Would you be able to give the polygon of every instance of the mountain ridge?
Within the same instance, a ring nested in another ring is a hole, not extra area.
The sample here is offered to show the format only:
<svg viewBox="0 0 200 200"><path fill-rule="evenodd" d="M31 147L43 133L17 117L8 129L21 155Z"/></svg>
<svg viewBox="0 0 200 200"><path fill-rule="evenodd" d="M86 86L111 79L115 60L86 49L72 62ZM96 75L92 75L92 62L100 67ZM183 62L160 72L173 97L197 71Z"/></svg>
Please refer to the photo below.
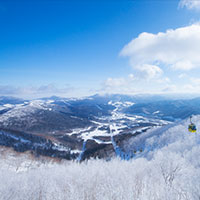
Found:
<svg viewBox="0 0 200 200"><path fill-rule="evenodd" d="M136 136L145 134L149 129L161 127L178 120L186 118L193 114L200 114L200 98L179 100L161 100L155 96L142 96L138 97L123 95L107 95L105 96L95 95L90 97L78 99L69 99L52 96L54 97L33 100L12 102L10 96L7 103L5 98L0 98L0 116L0 129L11 133L16 132L26 133L33 137L40 137L44 139L44 143L48 143L48 139L59 147L61 152L63 148L68 149L72 152L80 152L75 155L71 155L72 158L78 157L83 148L85 142L87 147L83 158L98 157L108 159L114 155L114 150L112 146L112 135L120 148L124 149L123 145ZM20 140L13 141L11 136L10 141L8 137L4 135L4 141L9 141L4 145L15 148L15 144L18 144ZM27 147L23 143L24 147L23 152L27 149L35 149L34 144ZM109 129L113 125L114 129ZM54 156L53 152L50 156Z"/></svg>

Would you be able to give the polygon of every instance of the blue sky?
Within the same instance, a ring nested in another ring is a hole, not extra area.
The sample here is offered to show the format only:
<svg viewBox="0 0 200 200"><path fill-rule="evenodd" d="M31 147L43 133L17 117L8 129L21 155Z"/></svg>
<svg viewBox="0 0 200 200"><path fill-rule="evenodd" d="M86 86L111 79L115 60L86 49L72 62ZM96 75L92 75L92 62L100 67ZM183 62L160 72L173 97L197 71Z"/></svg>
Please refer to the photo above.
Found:
<svg viewBox="0 0 200 200"><path fill-rule="evenodd" d="M7 1L1 0L0 5L0 95L8 95L29 98L44 96L56 95L69 97L76 96L83 96L98 93L125 93L129 94L140 93L155 93L184 91L197 91L200 84L200 80L197 75L200 71L198 68L199 64L198 60L183 59L184 54L169 62L159 56L158 51L163 53L167 57L171 49L175 49L172 45L166 48L167 50L160 49L163 41L170 40L175 37L171 42L173 44L180 40L176 35L180 27L185 27L181 32L198 32L200 16L199 8L199 4L194 5L187 0L167 0L163 1L147 0L139 0L77 1L46 0L40 1ZM139 35L145 32L149 34L154 34L156 41L152 46L141 48L140 44L143 43L147 44L151 39L147 34L147 40ZM200 44L198 35L193 42L187 38L182 40L188 41L185 47ZM155 59L149 59L147 55L150 49L159 49L151 56L158 55ZM131 40L139 38L139 42L130 44ZM162 31L164 35L161 40L157 34ZM169 36L166 31L170 29L174 30ZM180 51L172 50L175 54L179 55ZM138 52L132 50L136 47L140 49ZM129 50L125 49L128 43L130 47ZM180 65L186 66L183 70ZM192 28L193 24L196 28ZM198 48L194 50L197 52Z"/></svg>

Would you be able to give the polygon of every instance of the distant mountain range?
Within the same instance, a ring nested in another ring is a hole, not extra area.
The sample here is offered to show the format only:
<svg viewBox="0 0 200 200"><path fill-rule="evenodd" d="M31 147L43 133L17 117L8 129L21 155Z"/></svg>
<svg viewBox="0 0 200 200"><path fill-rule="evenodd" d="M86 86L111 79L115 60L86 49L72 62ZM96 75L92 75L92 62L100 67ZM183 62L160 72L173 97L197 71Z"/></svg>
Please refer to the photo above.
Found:
<svg viewBox="0 0 200 200"><path fill-rule="evenodd" d="M140 103L134 104L134 105L124 110L125 113L136 114L144 116L154 117L154 116L159 118L162 119L173 121L179 119L184 119L192 115L195 115L200 114L200 98L194 98L196 99L186 100L167 100L163 101Z"/></svg>
<svg viewBox="0 0 200 200"><path fill-rule="evenodd" d="M69 159L85 159L91 157L109 158L115 154L112 141L112 137L119 145L132 138L154 127L159 127L177 120L184 119L192 115L200 114L200 98L178 100L164 96L154 95L137 95L133 96L125 95L95 95L85 98L76 99L74 98L62 98L54 96L48 98L44 98L33 100L26 100L10 97L0 97L0 145L12 147L17 151L31 151L35 154L44 155ZM115 127L112 131L111 125Z"/></svg>

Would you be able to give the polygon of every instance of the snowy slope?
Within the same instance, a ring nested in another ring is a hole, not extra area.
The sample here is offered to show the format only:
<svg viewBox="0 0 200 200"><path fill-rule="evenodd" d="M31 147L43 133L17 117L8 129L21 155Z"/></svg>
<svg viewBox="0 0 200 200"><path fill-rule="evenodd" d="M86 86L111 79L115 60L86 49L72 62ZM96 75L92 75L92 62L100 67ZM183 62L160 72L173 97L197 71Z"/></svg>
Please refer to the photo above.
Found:
<svg viewBox="0 0 200 200"><path fill-rule="evenodd" d="M118 159L114 159L108 162L101 160L93 160L81 163L72 162L52 163L32 162L26 160L29 158L21 158L17 161L8 155L0 156L0 186L0 199L5 200L9 199L18 200L18 199L25 200L38 199L61 200L67 199L70 200L95 200L129 200L133 199L144 200L198 200L200 196L200 141L200 116L196 116L192 119L197 126L198 130L197 134L190 134L187 130L189 120L187 119L163 131L157 129L149 133L149 137L145 136L145 147L151 147L137 157L128 161ZM12 163L7 160L12 159Z"/></svg>
<svg viewBox="0 0 200 200"><path fill-rule="evenodd" d="M16 119L14 120L20 120L20 118L22 122L23 118L25 118L30 116L36 112L37 111L42 109L43 110L50 110L52 109L48 107L48 105L53 102L45 102L41 100L34 100L29 102L25 102L22 104L17 104L13 105L9 104L5 104L1 106L1 110L8 108L10 108L11 109L1 115L0 118L0 122L4 125L5 125L14 118Z"/></svg>
<svg viewBox="0 0 200 200"><path fill-rule="evenodd" d="M190 133L188 130L188 126L190 123L189 119L178 121L177 122L171 123L162 127L154 127L148 130L142 134L137 135L136 137L132 137L130 140L126 141L123 145L123 149L117 147L117 151L116 154L123 159L128 160L134 158L134 159L144 157L148 159L152 159L153 155L157 152L163 149L168 150L171 152L175 151L182 151L181 155L184 156L184 153L186 153L193 148L193 146L197 147L200 142L200 134L199 136L200 131L196 133ZM200 130L200 126L199 119L200 121L200 116L193 116L193 121L197 126L197 130Z"/></svg>
<svg viewBox="0 0 200 200"><path fill-rule="evenodd" d="M5 129L22 131L27 132L39 134L53 134L56 132L70 132L71 129L77 127L81 128L86 127L91 124L87 118L78 117L74 116L74 112L70 111L70 105L67 100L63 100L55 101L46 99L48 100L33 100L26 102L22 104L5 104L0 107L0 127Z"/></svg>

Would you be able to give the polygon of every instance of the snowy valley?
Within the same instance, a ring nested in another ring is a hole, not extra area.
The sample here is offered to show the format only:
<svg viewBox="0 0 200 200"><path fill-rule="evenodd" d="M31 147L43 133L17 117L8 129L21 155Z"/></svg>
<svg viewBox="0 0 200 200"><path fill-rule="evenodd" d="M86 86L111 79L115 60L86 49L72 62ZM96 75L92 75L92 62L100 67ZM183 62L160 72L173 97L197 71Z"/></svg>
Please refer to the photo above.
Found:
<svg viewBox="0 0 200 200"><path fill-rule="evenodd" d="M131 139L146 132L150 129L161 127L180 119L169 115L166 118L157 107L146 116L147 111L139 113L128 111L133 107L139 105L140 102L150 103L159 97L144 98L143 97L117 95L103 96L96 95L91 97L79 99L67 99L55 97L33 100L20 100L12 98L5 98L0 99L0 131L1 145L14 148L17 152L24 152L29 151L35 155L41 155L66 159L71 160L83 160L91 158L103 158L108 160L117 154L116 150L116 146L120 148L123 155L130 154L133 158L133 151L138 151L138 149L132 151L126 148L126 143ZM185 109L188 109L188 104Z"/></svg>
<svg viewBox="0 0 200 200"><path fill-rule="evenodd" d="M43 156L53 157L70 160L78 160L80 161L91 158L102 158L108 160L117 155L124 159L129 159L135 156L137 152L144 153L146 149L145 143L148 138L153 135L159 134L175 124L193 114L200 114L199 98L188 100L189 99L182 100L168 99L166 102L166 97L158 96L138 96L112 95L102 96L96 95L90 97L78 99L70 99L55 97L32 100L26 100L4 97L0 97L0 145L12 148L18 152L30 152L36 156L42 155ZM132 140L132 146L129 145Z"/></svg>

